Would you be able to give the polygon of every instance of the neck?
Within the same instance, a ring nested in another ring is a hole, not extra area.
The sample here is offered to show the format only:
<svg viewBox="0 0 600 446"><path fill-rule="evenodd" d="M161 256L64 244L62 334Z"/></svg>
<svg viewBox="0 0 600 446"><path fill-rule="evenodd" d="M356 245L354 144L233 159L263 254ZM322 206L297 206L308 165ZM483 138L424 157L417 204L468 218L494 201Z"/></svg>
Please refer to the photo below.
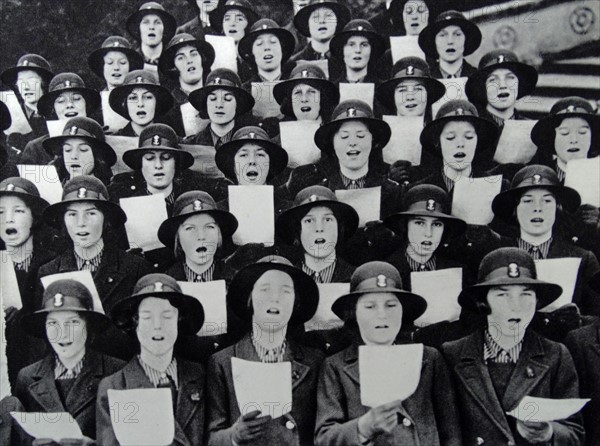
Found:
<svg viewBox="0 0 600 446"><path fill-rule="evenodd" d="M314 39L310 39L310 44L315 52L322 54L326 54L329 50L330 42L332 40L322 41L318 41Z"/></svg>
<svg viewBox="0 0 600 446"><path fill-rule="evenodd" d="M327 256L322 258L317 257L313 256L306 252L304 254L304 261L307 266L314 271L318 272L330 266L334 262L336 261L336 254L335 250Z"/></svg>
<svg viewBox="0 0 600 446"><path fill-rule="evenodd" d="M526 331L527 325L520 325L513 330L510 330L504 334L504 330L496 329L490 330L490 334L494 335L494 341L501 347L505 350L509 350L520 342L521 342L524 337Z"/></svg>
<svg viewBox="0 0 600 446"><path fill-rule="evenodd" d="M533 235L527 233L521 229L520 234L521 239L535 246L541 245L547 241L552 237L552 232L551 230L543 234L537 235Z"/></svg>
<svg viewBox="0 0 600 446"><path fill-rule="evenodd" d="M258 68L258 72L259 76L260 76L268 81L275 81L281 77L281 67L277 67L277 68L271 71L266 71L259 69Z"/></svg>
<svg viewBox="0 0 600 446"><path fill-rule="evenodd" d="M170 364L173 358L173 347L168 351L162 355L158 356L150 352L142 346L140 352L140 356L143 362L154 369L160 372L165 372L167 368Z"/></svg>
<svg viewBox="0 0 600 446"><path fill-rule="evenodd" d="M352 170L348 169L344 166L340 165L340 170L342 174L346 177L350 179L355 180L364 176L368 173L368 169L369 169L368 163L367 162L364 166L359 169L356 170Z"/></svg>
<svg viewBox="0 0 600 446"><path fill-rule="evenodd" d="M77 356L70 358L64 358L58 357L59 361L61 362L63 366L69 370L71 370L81 361L85 354L85 349L83 349L79 354L78 352Z"/></svg>
<svg viewBox="0 0 600 446"><path fill-rule="evenodd" d="M35 104L31 104L26 102L24 102L24 105L29 109L35 112L37 112L37 101Z"/></svg>
<svg viewBox="0 0 600 446"><path fill-rule="evenodd" d="M225 135L233 129L235 125L235 120L233 120L225 124L217 124L213 122L211 122L211 128L215 134L221 137Z"/></svg>
<svg viewBox="0 0 600 446"><path fill-rule="evenodd" d="M513 106L508 108L504 110L499 110L495 108L489 104L487 104L486 109L488 112L503 119L503 120L507 120L513 117L515 111L515 107Z"/></svg>
<svg viewBox="0 0 600 446"><path fill-rule="evenodd" d="M439 64L443 71L449 74L455 74L461 68L463 63L463 59L461 58L453 62L448 62L442 59L439 59Z"/></svg>
<svg viewBox="0 0 600 446"><path fill-rule="evenodd" d="M454 182L458 181L459 179L471 176L472 171L472 167L469 163L464 169L458 169L453 166L452 163L446 163L443 168L445 175Z"/></svg>
<svg viewBox="0 0 600 446"><path fill-rule="evenodd" d="M417 262L422 264L425 263L430 260L433 255L433 253L422 254L415 251L414 247L409 243L407 246L406 251L409 257Z"/></svg>
<svg viewBox="0 0 600 446"><path fill-rule="evenodd" d="M147 124L143 126L138 124L133 121L131 121L131 124L132 128L138 137L144 129L149 125L152 123Z"/></svg>
<svg viewBox="0 0 600 446"><path fill-rule="evenodd" d="M148 190L152 195L157 194L163 195L166 199L171 193L173 189L173 183L171 182L167 187L163 189L159 189L147 184L147 188Z"/></svg>
<svg viewBox="0 0 600 446"><path fill-rule="evenodd" d="M567 163L559 158L557 157L556 156L556 161L558 166L562 171L566 172L567 170Z"/></svg>
<svg viewBox="0 0 600 446"><path fill-rule="evenodd" d="M257 324L254 320L253 323L259 330L260 336L255 337L255 342L265 348L270 349L276 348L282 345L285 339L287 332L287 324L283 325L284 326L274 323Z"/></svg>
<svg viewBox="0 0 600 446"><path fill-rule="evenodd" d="M21 245L12 247L7 245L6 249L7 253L11 259L13 263L20 263L26 259L32 254L33 250L33 237L31 234L28 239Z"/></svg>
<svg viewBox="0 0 600 446"><path fill-rule="evenodd" d="M365 78L367 75L367 66L362 69L357 71L349 68L346 69L346 76L348 81L353 82L358 82Z"/></svg>
<svg viewBox="0 0 600 446"><path fill-rule="evenodd" d="M89 246L84 247L79 245L74 245L74 250L77 255L81 258L85 260L89 260L95 258L102 250L104 246L103 238L100 238L97 242Z"/></svg>
<svg viewBox="0 0 600 446"><path fill-rule="evenodd" d="M205 272L213 265L214 261L214 257L211 257L208 261L203 264L193 263L195 262L190 261L190 259L186 257L185 263L191 270L197 274L201 274Z"/></svg>
<svg viewBox="0 0 600 446"><path fill-rule="evenodd" d="M146 44L142 43L141 45L141 49L144 56L149 59L154 60L158 59L159 58L161 54L163 49L163 45L161 41L157 46L150 46Z"/></svg>
<svg viewBox="0 0 600 446"><path fill-rule="evenodd" d="M201 79L197 82L193 84L192 84L185 82L180 78L179 77L179 82L181 90L185 92L188 96L192 91L198 90L196 89L202 88L203 84L202 80Z"/></svg>

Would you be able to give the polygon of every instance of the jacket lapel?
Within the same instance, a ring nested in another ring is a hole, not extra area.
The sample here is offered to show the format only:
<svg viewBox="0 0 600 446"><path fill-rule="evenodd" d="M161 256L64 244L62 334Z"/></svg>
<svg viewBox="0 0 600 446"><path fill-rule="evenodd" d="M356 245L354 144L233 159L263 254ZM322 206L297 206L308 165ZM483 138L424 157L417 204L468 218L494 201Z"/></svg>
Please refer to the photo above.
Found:
<svg viewBox="0 0 600 446"><path fill-rule="evenodd" d="M347 349L344 355L344 360L346 364L343 368L344 372L360 387L359 369L358 354L358 345L353 342L352 346Z"/></svg>
<svg viewBox="0 0 600 446"><path fill-rule="evenodd" d="M62 404L54 379L54 356L48 355L41 363L33 375L34 382L29 385L29 391L38 404L42 407L44 412L65 412L66 410Z"/></svg>
<svg viewBox="0 0 600 446"><path fill-rule="evenodd" d="M85 408L89 405L95 403L96 397L97 384L104 374L104 367L102 361L101 356L97 353L88 349L82 370L80 374L75 381L66 399L66 406L70 408L71 414L75 417Z"/></svg>
<svg viewBox="0 0 600 446"><path fill-rule="evenodd" d="M186 427L198 409L200 399L202 394L199 380L186 365L185 361L178 361L179 386L176 409L176 418L179 424L182 428Z"/></svg>
<svg viewBox="0 0 600 446"><path fill-rule="evenodd" d="M114 290L118 287L122 280L126 277L127 271L121 268L121 259L117 249L105 249L102 260L97 271L93 275L94 281L101 297L103 305L106 309L110 309L114 303L113 300L117 298L114 294Z"/></svg>

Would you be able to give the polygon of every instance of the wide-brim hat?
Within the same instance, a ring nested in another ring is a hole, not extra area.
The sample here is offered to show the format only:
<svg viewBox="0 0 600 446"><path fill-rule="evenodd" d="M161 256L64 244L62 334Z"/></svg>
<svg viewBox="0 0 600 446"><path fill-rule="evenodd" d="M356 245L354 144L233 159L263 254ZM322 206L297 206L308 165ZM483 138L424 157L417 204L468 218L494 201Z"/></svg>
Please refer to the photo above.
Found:
<svg viewBox="0 0 600 446"><path fill-rule="evenodd" d="M371 46L371 54L369 64L374 64L381 56L385 52L386 46L385 39L378 33L374 29L372 25L369 21L362 19L354 19L346 24L342 32L335 34L330 43L330 51L333 56L338 59L343 60L344 56L344 48L350 37L357 36L365 37L369 42Z"/></svg>
<svg viewBox="0 0 600 446"><path fill-rule="evenodd" d="M139 137L139 144L138 148L125 151L122 156L123 162L133 170L137 171L141 170L143 155L149 151L162 151L170 153L176 160L177 169L181 171L190 167L194 164L194 158L192 154L182 149L178 143L178 137L174 130L166 124L157 123L148 125L142 132Z"/></svg>
<svg viewBox="0 0 600 446"><path fill-rule="evenodd" d="M255 64L252 48L255 41L261 34L272 34L276 36L280 42L282 53L282 65L290 58L294 51L295 45L295 39L291 32L279 26L274 20L268 19L260 19L252 25L249 32L241 39L238 45L238 53L243 59L251 64Z"/></svg>
<svg viewBox="0 0 600 446"><path fill-rule="evenodd" d="M441 13L436 18L434 22L430 24L421 31L418 37L418 41L419 45L425 54L429 57L434 58L438 57L435 41L436 35L444 28L450 26L456 26L460 27L465 35L464 52L465 57L475 52L481 44L482 34L478 26L470 20L467 20L463 14L457 11L450 10Z"/></svg>
<svg viewBox="0 0 600 446"><path fill-rule="evenodd" d="M3 131L11 127L12 122L12 118L10 114L10 112L8 108L4 102L0 101L0 131Z"/></svg>
<svg viewBox="0 0 600 446"><path fill-rule="evenodd" d="M126 222L127 216L121 207L117 204L109 201L109 195L105 185L100 180L93 176L83 175L74 178L66 183L64 187L61 201L47 207L43 213L43 217L47 224L57 229L61 229L63 225L65 211L70 204L80 202L88 202L92 203L100 209L104 215L105 219L111 221L114 227L120 227Z"/></svg>
<svg viewBox="0 0 600 446"><path fill-rule="evenodd" d="M280 173L286 168L288 161L288 153L280 146L271 141L268 135L262 128L254 126L247 126L237 130L230 141L220 146L217 151L215 157L216 164L220 171L228 178L236 182L237 180L234 158L239 149L247 144L252 144L260 146L266 151L269 156L269 172L266 179L269 180Z"/></svg>
<svg viewBox="0 0 600 446"><path fill-rule="evenodd" d="M514 212L524 192L531 189L540 188L546 189L554 195L562 205L564 209L571 213L575 212L581 203L581 198L579 194L576 190L561 184L555 171L548 166L540 165L529 165L519 170L514 176L509 189L495 196L492 202L492 209L495 215L508 222L515 222Z"/></svg>
<svg viewBox="0 0 600 446"><path fill-rule="evenodd" d="M422 83L427 92L427 103L432 104L442 98L446 91L444 84L438 80L431 77L429 68L426 62L418 57L411 56L400 59L396 62L392 68L391 78L379 85L376 90L377 99L389 109L391 110L395 109L395 91L398 85L404 81L416 81Z"/></svg>
<svg viewBox="0 0 600 446"><path fill-rule="evenodd" d="M207 214L213 217L219 226L220 231L223 239L229 238L234 234L238 227L238 222L236 217L230 212L220 209L211 195L206 192L200 191L189 191L179 196L176 200L173 209L172 216L166 219L160 226L158 232L158 238L166 247L173 248L175 244L175 238L180 225L188 218L194 215L201 214Z"/></svg>
<svg viewBox="0 0 600 446"><path fill-rule="evenodd" d="M549 114L538 121L531 130L531 138L534 143L539 149L552 151L554 154L555 129L561 124L564 119L571 118L580 118L585 120L590 126L592 138L592 142L590 148L590 153L594 151L598 146L600 135L600 115L596 114L590 103L582 97L572 96L557 101L552 107Z"/></svg>
<svg viewBox="0 0 600 446"><path fill-rule="evenodd" d="M359 222L359 218L355 209L351 206L338 200L334 192L323 186L310 186L300 191L296 196L292 207L286 210L277 218L275 227L277 236L289 244L293 244L297 229L301 220L312 208L321 206L329 208L334 214L337 220L338 226L338 232L340 226L344 226L344 236L345 240L349 239L357 230Z"/></svg>
<svg viewBox="0 0 600 446"><path fill-rule="evenodd" d="M2 82L11 87L14 87L19 72L24 71L33 71L39 74L44 82L49 83L54 76L49 63L45 58L36 54L27 54L19 58L16 66L8 68L0 74L0 78Z"/></svg>
<svg viewBox="0 0 600 446"><path fill-rule="evenodd" d="M406 193L403 202L403 211L391 215L384 219L384 224L393 231L397 233L401 232L399 228L409 219L413 217L430 217L439 219L444 222L444 234L448 233L452 237L458 236L465 232L467 226L465 221L450 214L450 201L447 193L439 187L427 184L414 186Z"/></svg>
<svg viewBox="0 0 600 446"><path fill-rule="evenodd" d="M114 88L110 93L109 98L110 107L117 113L129 121L131 120L127 106L127 99L129 94L136 88L142 88L147 90L153 94L156 98L155 117L166 114L173 106L174 100L170 92L164 87L160 85L157 75L147 70L135 70L128 73L125 77L123 84Z"/></svg>
<svg viewBox="0 0 600 446"><path fill-rule="evenodd" d="M309 21L312 12L320 8L329 8L335 13L338 22L337 24L336 33L341 31L344 27L351 19L351 14L349 9L344 5L335 0L312 0L310 4L300 9L294 18L294 26L306 37L310 37Z"/></svg>
<svg viewBox="0 0 600 446"><path fill-rule="evenodd" d="M40 197L39 191L34 183L22 177L10 177L0 181L0 197L5 196L14 196L19 198L24 201L31 210L41 214L50 204L44 199Z"/></svg>
<svg viewBox="0 0 600 446"><path fill-rule="evenodd" d="M218 68L210 72L203 87L193 91L189 94L188 99L192 106L198 110L201 118L208 119L207 106L207 98L214 91L222 89L230 92L236 97L236 118L252 110L255 103L255 99L249 92L242 88L241 80L237 74L231 70L224 68Z"/></svg>
<svg viewBox="0 0 600 446"><path fill-rule="evenodd" d="M49 313L60 311L73 311L85 315L86 323L86 331L93 333L99 333L104 331L111 323L110 319L102 313L94 310L93 305L93 299L89 289L81 283L72 279L60 279L48 285L43 295L43 303L41 309L29 314L24 315L21 324L24 330L35 337L42 338L46 338L46 320Z"/></svg>
<svg viewBox="0 0 600 446"><path fill-rule="evenodd" d="M75 117L66 122L62 135L48 138L42 142L44 149L58 156L62 156L64 143L69 139L74 138L79 138L85 140L91 147L93 152L94 158L100 158L104 160L108 166L112 166L117 162L117 157L114 150L105 140L102 128L97 122L90 118L84 117Z"/></svg>
<svg viewBox="0 0 600 446"><path fill-rule="evenodd" d="M233 312L243 321L251 321L252 313L249 301L254 284L264 273L270 270L278 270L288 274L292 278L296 293L294 307L289 323L291 325L301 324L311 319L317 310L319 299L319 291L316 282L299 268L294 267L288 259L274 254L263 258L241 269L232 280L227 293L227 302Z"/></svg>
<svg viewBox="0 0 600 446"><path fill-rule="evenodd" d="M341 124L345 122L360 121L365 123L373 136L373 150L382 150L390 140L391 136L391 128L385 121L375 118L372 110L368 104L363 101L357 100L348 100L342 102L334 109L331 120L317 129L314 140L318 148L325 152L330 153L334 153L333 142L334 135L338 130Z"/></svg>
<svg viewBox="0 0 600 446"><path fill-rule="evenodd" d="M403 313L402 320L402 325L410 325L425 312L427 305L426 299L418 295L402 289L402 281L399 273L397 269L388 263L379 261L372 261L359 266L352 275L350 286L350 293L344 295L335 300L332 306L332 311L341 319L345 321L350 317L354 316L357 301L362 295L372 293L390 293L396 295L402 306Z"/></svg>
<svg viewBox="0 0 600 446"><path fill-rule="evenodd" d="M195 298L183 293L180 286L175 279L165 274L153 273L140 278L134 287L133 294L120 300L112 307L110 313L111 317L117 326L131 335L135 335L136 324L134 318L142 301L147 298L153 298L166 299L179 310L178 330L180 334L189 336L196 335L203 325L205 316L202 304Z"/></svg>
<svg viewBox="0 0 600 446"><path fill-rule="evenodd" d="M530 94L534 91L538 78L537 70L533 67L519 61L515 53L509 50L502 49L498 49L489 52L483 56L479 64L479 69L468 78L465 89L469 101L483 104L487 103L486 86L486 81L488 77L494 70L503 68L511 71L518 79L518 84L517 99Z"/></svg>
<svg viewBox="0 0 600 446"><path fill-rule="evenodd" d="M88 58L88 64L90 68L96 75L102 79L104 78L104 56L108 53L113 51L122 53L127 57L129 64L129 71L141 69L144 67L144 60L140 53L132 49L130 42L122 36L110 36L104 40L101 47L93 51Z"/></svg>
<svg viewBox="0 0 600 446"><path fill-rule="evenodd" d="M160 17L163 23L164 28L162 42L166 43L172 38L176 31L177 26L175 18L171 14L166 11L162 5L156 2L146 2L140 6L138 10L129 16L126 22L126 30L138 41L140 41L140 32L139 27L143 17L150 14L154 14Z"/></svg>
<svg viewBox="0 0 600 446"><path fill-rule="evenodd" d="M60 73L53 77L50 82L48 92L40 97L38 104L38 112L48 119L53 119L54 115L54 102L61 94L67 92L78 93L82 95L86 102L86 108L88 117L94 111L100 107L101 101L100 95L96 90L86 87L82 78L78 75L74 73Z"/></svg>
<svg viewBox="0 0 600 446"><path fill-rule="evenodd" d="M158 67L161 72L175 78L179 77L179 74L174 64L175 57L179 49L185 46L192 46L196 48L201 55L203 70L207 74L215 59L215 51L211 44L202 39L195 39L192 35L185 33L181 33L175 35L170 41L166 48L162 53L160 57Z"/></svg>
<svg viewBox="0 0 600 446"><path fill-rule="evenodd" d="M428 123L424 128L420 135L420 141L424 149L431 150L433 154L441 158L442 156L440 142L440 136L444 127L448 122L457 121L466 121L472 124L476 131L478 140L476 156L481 153L491 151L495 147L493 144L496 140L500 131L499 127L493 121L480 117L475 106L468 101L460 100L451 100L440 107L435 119Z"/></svg>
<svg viewBox="0 0 600 446"><path fill-rule="evenodd" d="M543 281L538 279L534 260L526 251L512 247L497 249L487 254L480 263L477 283L462 290L458 298L458 303L464 308L475 312L479 312L477 302L486 302L487 293L491 288L496 287L515 285L523 285L531 287L536 291L538 309L545 307L557 299L562 293L561 286Z"/></svg>
<svg viewBox="0 0 600 446"><path fill-rule="evenodd" d="M238 10L244 14L248 22L247 29L250 29L253 23L260 18L248 0L226 0L224 1L220 1L216 9L209 13L210 25L219 33L223 33L222 23L226 13L231 10Z"/></svg>

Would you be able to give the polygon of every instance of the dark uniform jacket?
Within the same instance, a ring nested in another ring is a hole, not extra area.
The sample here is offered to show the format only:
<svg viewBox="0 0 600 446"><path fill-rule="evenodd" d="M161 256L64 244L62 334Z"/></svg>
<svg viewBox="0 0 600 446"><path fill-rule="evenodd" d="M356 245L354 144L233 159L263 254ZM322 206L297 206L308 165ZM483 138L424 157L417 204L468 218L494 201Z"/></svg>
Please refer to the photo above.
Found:
<svg viewBox="0 0 600 446"><path fill-rule="evenodd" d="M431 73L431 77L438 79L442 79L443 77L439 67L439 63L434 60L428 60L429 65ZM464 59L463 58L463 63L462 67L461 76L459 77L468 77L476 72L478 70Z"/></svg>

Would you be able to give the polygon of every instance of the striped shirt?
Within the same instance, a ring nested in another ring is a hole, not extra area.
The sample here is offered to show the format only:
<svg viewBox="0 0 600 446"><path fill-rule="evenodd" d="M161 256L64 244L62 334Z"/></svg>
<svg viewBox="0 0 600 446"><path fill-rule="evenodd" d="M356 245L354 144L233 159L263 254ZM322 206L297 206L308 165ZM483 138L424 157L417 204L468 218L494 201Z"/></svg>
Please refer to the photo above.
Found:
<svg viewBox="0 0 600 446"><path fill-rule="evenodd" d="M234 129L230 130L229 132L222 136L217 135L213 130L211 126L210 128L210 132L215 149L217 149L223 144L227 142L231 141L232 138L234 133Z"/></svg>
<svg viewBox="0 0 600 446"><path fill-rule="evenodd" d="M445 171L442 167L442 177L448 193L449 193L453 190L455 183L455 181L450 178L446 175ZM463 179L462 174L458 174L457 181L461 179L462 177ZM472 178L472 172L470 173L468 177L465 178Z"/></svg>
<svg viewBox="0 0 600 446"><path fill-rule="evenodd" d="M270 349L264 347L258 343L253 330L251 336L251 340L257 354L262 363L278 363L283 362L286 350L287 344L286 340L284 339L283 343L278 347Z"/></svg>
<svg viewBox="0 0 600 446"><path fill-rule="evenodd" d="M20 262L13 262L13 264L15 271L20 271L29 272L29 269L31 265L31 263L33 252L29 252L31 253L24 259Z"/></svg>
<svg viewBox="0 0 600 446"><path fill-rule="evenodd" d="M213 276L215 268L215 263L213 262L211 266L207 270L200 274L197 273L190 269L188 265L184 261L183 266L187 281L190 282L208 282L213 281Z"/></svg>
<svg viewBox="0 0 600 446"><path fill-rule="evenodd" d="M171 362L163 373L153 368L147 364L143 361L140 355L138 355L138 360L145 374L153 385L156 387L163 386L168 386L172 382L177 390L178 388L178 377L177 363L176 358L173 358Z"/></svg>
<svg viewBox="0 0 600 446"><path fill-rule="evenodd" d="M406 251L405 256L411 270L416 272L419 271L436 271L436 259L434 254L432 257L424 263L421 263L414 260Z"/></svg>
<svg viewBox="0 0 600 446"><path fill-rule="evenodd" d="M345 189L350 190L361 189L365 188L366 182L366 175L357 179L351 179L347 177L340 172L341 178L344 185Z"/></svg>
<svg viewBox="0 0 600 446"><path fill-rule="evenodd" d="M55 380L60 380L73 379L78 377L83 367L85 356L71 369L67 369L63 364L58 357L55 357L55 361L54 376Z"/></svg>
<svg viewBox="0 0 600 446"><path fill-rule="evenodd" d="M439 69L441 74L444 79L447 79L460 78L462 73L463 68L462 64L461 67L453 74L451 74L447 72L439 65Z"/></svg>
<svg viewBox="0 0 600 446"><path fill-rule="evenodd" d="M102 260L103 252L104 252L103 248L96 256L91 259L84 259L78 255L76 251L74 251L76 261L77 265L79 271L84 270L88 270L92 272L97 271Z"/></svg>
<svg viewBox="0 0 600 446"><path fill-rule="evenodd" d="M545 242L539 245L534 245L520 238L517 239L519 249L523 250L527 252L532 256L534 260L547 259L549 251L553 239L552 237Z"/></svg>
<svg viewBox="0 0 600 446"><path fill-rule="evenodd" d="M559 181L564 184L564 183L566 176L566 172L558 165L558 161L555 160L555 168Z"/></svg>
<svg viewBox="0 0 600 446"><path fill-rule="evenodd" d="M485 332L484 345L484 362L501 363L515 363L518 361L522 348L523 340L508 350L504 350L494 339L487 329Z"/></svg>
<svg viewBox="0 0 600 446"><path fill-rule="evenodd" d="M303 261L302 268L303 272L307 274L317 283L331 283L333 278L334 271L338 260L334 260L330 265L320 271L316 271L307 266Z"/></svg>

